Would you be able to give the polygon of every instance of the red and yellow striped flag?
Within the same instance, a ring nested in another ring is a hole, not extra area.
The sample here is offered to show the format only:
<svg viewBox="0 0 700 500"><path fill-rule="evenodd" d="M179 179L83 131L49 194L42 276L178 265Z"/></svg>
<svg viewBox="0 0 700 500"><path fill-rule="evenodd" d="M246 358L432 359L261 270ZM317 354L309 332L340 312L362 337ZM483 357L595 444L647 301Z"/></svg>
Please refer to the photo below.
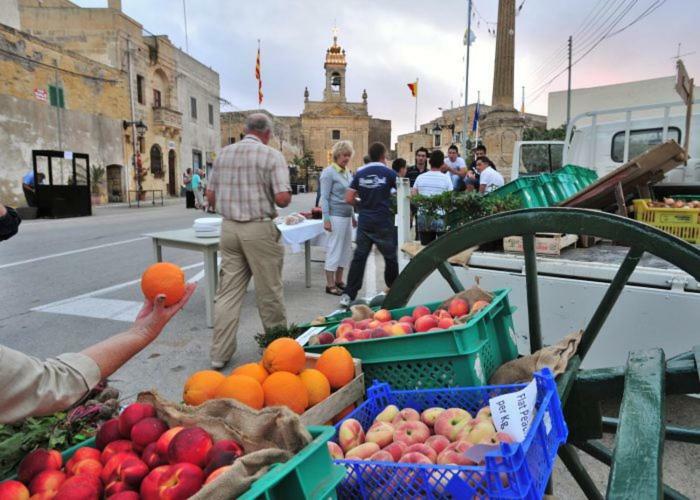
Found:
<svg viewBox="0 0 700 500"><path fill-rule="evenodd" d="M410 90L413 97L417 97L418 91L418 81L416 81L412 83L408 83L407 85Z"/></svg>
<svg viewBox="0 0 700 500"><path fill-rule="evenodd" d="M255 77L258 83L258 99L260 105L263 100L262 84L261 73L261 66L260 45L258 41L258 48L255 69Z"/></svg>

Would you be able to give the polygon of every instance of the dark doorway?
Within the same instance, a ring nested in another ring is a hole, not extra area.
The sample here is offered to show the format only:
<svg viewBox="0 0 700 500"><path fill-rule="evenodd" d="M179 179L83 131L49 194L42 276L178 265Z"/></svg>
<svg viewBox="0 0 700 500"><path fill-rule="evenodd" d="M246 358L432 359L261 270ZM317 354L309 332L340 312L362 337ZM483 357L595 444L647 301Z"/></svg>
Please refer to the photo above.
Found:
<svg viewBox="0 0 700 500"><path fill-rule="evenodd" d="M123 198L122 193L122 165L113 164L107 166L107 182L108 200L110 203L115 202L121 202Z"/></svg>
<svg viewBox="0 0 700 500"><path fill-rule="evenodd" d="M170 149L168 153L168 192L170 196L177 196L176 167L176 154L174 149Z"/></svg>

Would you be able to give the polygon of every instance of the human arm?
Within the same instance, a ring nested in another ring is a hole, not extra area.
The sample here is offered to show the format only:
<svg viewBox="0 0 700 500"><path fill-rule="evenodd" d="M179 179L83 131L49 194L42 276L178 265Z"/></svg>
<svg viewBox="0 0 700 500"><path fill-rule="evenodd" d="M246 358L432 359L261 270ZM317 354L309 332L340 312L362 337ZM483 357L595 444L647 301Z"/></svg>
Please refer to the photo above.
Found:
<svg viewBox="0 0 700 500"><path fill-rule="evenodd" d="M332 173L327 167L322 173L320 177L319 187L320 199L320 206L322 210L324 225L324 229L327 231L332 231L332 226L330 220L330 201L333 184L333 178Z"/></svg>
<svg viewBox="0 0 700 500"><path fill-rule="evenodd" d="M195 285L189 285L184 298L177 304L166 308L161 304L146 303L134 324L129 330L92 346L79 353L66 353L43 361L15 350L0 346L0 423L11 423L27 417L45 415L64 410L79 401L102 379L110 375L158 336L171 317L186 303L194 290Z"/></svg>
<svg viewBox="0 0 700 500"><path fill-rule="evenodd" d="M206 197L209 209L215 210L216 206L216 195L214 191L210 189L206 189Z"/></svg>
<svg viewBox="0 0 700 500"><path fill-rule="evenodd" d="M289 173L289 169L282 154L273 150L274 158L274 166L272 170L272 187L274 195L274 201L276 206L283 208L289 205L292 199Z"/></svg>
<svg viewBox="0 0 700 500"><path fill-rule="evenodd" d="M484 193L486 189L486 184L482 183L479 186L479 193Z"/></svg>
<svg viewBox="0 0 700 500"><path fill-rule="evenodd" d="M357 196L357 192L356 190L352 188L348 188L345 194L345 202L353 206L354 208L357 204L358 199Z"/></svg>

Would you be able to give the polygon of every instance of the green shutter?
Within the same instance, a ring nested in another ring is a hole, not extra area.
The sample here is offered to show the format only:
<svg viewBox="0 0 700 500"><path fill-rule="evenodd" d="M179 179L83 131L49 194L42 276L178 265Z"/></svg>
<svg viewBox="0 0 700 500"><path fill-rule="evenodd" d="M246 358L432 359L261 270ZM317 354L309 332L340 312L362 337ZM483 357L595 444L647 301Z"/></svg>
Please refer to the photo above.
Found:
<svg viewBox="0 0 700 500"><path fill-rule="evenodd" d="M51 106L57 106L58 101L57 94L57 87L53 86L54 85L49 85L49 101Z"/></svg>
<svg viewBox="0 0 700 500"><path fill-rule="evenodd" d="M61 108L65 108L64 93L64 89L62 88L58 88L58 107Z"/></svg>

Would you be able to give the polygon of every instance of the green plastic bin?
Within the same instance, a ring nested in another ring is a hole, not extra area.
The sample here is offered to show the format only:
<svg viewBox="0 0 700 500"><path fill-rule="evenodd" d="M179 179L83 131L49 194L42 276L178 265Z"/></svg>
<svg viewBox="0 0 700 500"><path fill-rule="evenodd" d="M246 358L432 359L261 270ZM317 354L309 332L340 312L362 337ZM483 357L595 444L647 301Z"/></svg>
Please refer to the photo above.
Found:
<svg viewBox="0 0 700 500"><path fill-rule="evenodd" d="M547 206L554 206L567 198L566 193L562 190L559 178L551 174L544 173L539 175L537 179L541 186L547 201Z"/></svg>
<svg viewBox="0 0 700 500"><path fill-rule="evenodd" d="M530 208L547 207L548 205L545 194L535 175L531 177L520 177L489 193L488 196L499 197L505 197L511 195L517 196L521 202L522 208Z"/></svg>
<svg viewBox="0 0 700 500"><path fill-rule="evenodd" d="M518 355L517 344L512 321L512 310L508 300L509 288L494 291L494 299L489 305L475 314L466 324L439 331L355 341L341 344L356 358L361 359L363 371L368 384L378 381L385 382L398 389L461 387L485 385L497 368ZM416 306L391 310L392 318L397 319L405 315L410 315ZM336 344L305 346L305 351L319 353ZM425 304L432 312L440 306L441 301ZM336 326L326 330L335 332Z"/></svg>
<svg viewBox="0 0 700 500"><path fill-rule="evenodd" d="M572 175L577 178L581 186L580 189L583 189L597 180L598 176L595 170L590 169L571 164L567 164L554 172L554 175L562 175L560 174Z"/></svg>
<svg viewBox="0 0 700 500"><path fill-rule="evenodd" d="M343 480L346 473L345 467L333 463L328 450L327 442L335 436L335 427L327 426L310 426L306 427L313 439L309 444L288 461L280 464L273 465L270 470L251 485L250 489L238 498L247 500L258 499L284 499L295 500L300 498L317 499L336 499L336 486ZM95 437L61 452L64 464L70 459L79 448L86 446L95 447Z"/></svg>

